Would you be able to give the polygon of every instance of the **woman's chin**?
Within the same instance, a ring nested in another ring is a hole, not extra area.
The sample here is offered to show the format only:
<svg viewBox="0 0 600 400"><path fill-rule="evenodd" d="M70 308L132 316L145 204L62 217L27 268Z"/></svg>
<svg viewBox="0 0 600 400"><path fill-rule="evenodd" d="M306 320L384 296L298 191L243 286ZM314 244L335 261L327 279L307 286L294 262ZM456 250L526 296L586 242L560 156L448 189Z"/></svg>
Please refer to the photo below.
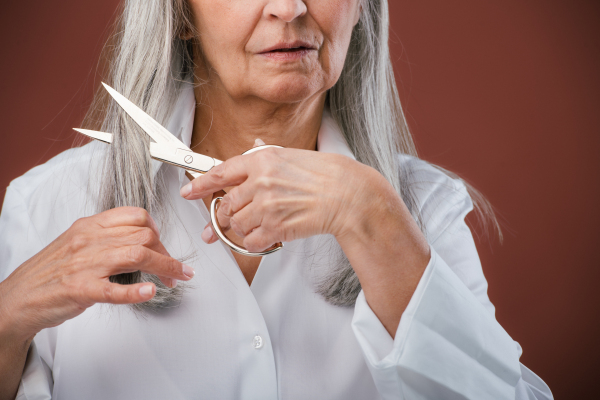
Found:
<svg viewBox="0 0 600 400"><path fill-rule="evenodd" d="M327 90L321 85L317 84L316 80L306 79L278 79L273 82L256 88L256 92L257 96L267 101L275 103L295 103L300 102L314 96L315 94Z"/></svg>

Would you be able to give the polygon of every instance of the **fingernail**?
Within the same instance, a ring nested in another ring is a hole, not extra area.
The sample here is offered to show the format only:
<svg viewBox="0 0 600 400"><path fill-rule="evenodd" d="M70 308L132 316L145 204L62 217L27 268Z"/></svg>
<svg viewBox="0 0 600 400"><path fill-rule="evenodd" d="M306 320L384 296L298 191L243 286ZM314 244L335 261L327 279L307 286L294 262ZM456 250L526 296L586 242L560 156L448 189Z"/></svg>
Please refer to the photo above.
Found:
<svg viewBox="0 0 600 400"><path fill-rule="evenodd" d="M188 185L183 186L180 190L180 195L185 198L185 197L189 196L192 190L192 184L190 183L186 184Z"/></svg>
<svg viewBox="0 0 600 400"><path fill-rule="evenodd" d="M171 279L171 288L175 288L177 286L178 282L176 279Z"/></svg>
<svg viewBox="0 0 600 400"><path fill-rule="evenodd" d="M139 292L142 297L146 297L149 295L151 295L153 290L151 285L143 285L139 290Z"/></svg>
<svg viewBox="0 0 600 400"><path fill-rule="evenodd" d="M185 264L181 264L183 265L183 274L190 278L190 279L194 277L195 273L194 269L191 267Z"/></svg>
<svg viewBox="0 0 600 400"><path fill-rule="evenodd" d="M259 138L255 139L255 141L254 146L256 147L257 146L261 146L265 145L265 142L263 141Z"/></svg>
<svg viewBox="0 0 600 400"><path fill-rule="evenodd" d="M212 237L213 235L212 227L209 225L207 225L203 231L201 235L202 240L206 243L208 243Z"/></svg>

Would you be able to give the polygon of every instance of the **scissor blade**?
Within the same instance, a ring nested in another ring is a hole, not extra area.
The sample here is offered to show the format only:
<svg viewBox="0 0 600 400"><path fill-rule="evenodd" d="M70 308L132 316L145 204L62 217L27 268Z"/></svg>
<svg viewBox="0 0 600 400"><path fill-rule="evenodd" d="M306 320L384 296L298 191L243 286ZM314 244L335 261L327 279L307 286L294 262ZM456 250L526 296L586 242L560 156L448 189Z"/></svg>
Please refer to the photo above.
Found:
<svg viewBox="0 0 600 400"><path fill-rule="evenodd" d="M112 143L113 138L112 134L99 131L88 130L86 129L72 128L76 131L87 136L92 138L109 144Z"/></svg>
<svg viewBox="0 0 600 400"><path fill-rule="evenodd" d="M222 163L220 160L189 151L155 143L150 143L150 153L151 157L159 161L168 163L184 169L194 178L196 178L210 170L214 166ZM76 128L72 128L76 131L87 136L105 143L111 144L113 140L113 135L105 132Z"/></svg>
<svg viewBox="0 0 600 400"><path fill-rule="evenodd" d="M172 147L163 145L156 143L150 143L150 153L153 158L160 161L165 162L190 171L194 171L203 174L207 172L220 162L220 161L208 156L181 149L177 149Z"/></svg>
<svg viewBox="0 0 600 400"><path fill-rule="evenodd" d="M142 129L156 142L162 144L167 144L173 147L189 150L191 149L178 139L165 128L150 116L110 86L104 83L102 83L105 88L113 98Z"/></svg>

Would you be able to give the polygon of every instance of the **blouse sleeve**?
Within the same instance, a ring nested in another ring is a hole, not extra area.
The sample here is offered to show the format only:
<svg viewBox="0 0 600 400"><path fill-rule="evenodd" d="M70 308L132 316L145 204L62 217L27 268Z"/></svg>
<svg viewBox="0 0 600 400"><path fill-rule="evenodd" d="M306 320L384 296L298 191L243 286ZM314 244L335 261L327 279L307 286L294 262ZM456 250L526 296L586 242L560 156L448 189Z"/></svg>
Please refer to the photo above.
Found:
<svg viewBox="0 0 600 400"><path fill-rule="evenodd" d="M0 216L0 259L2 263L0 267L0 281L4 280L17 268L34 254L40 251L44 246L42 241L30 220L27 205L16 188L8 187ZM25 366L17 394L16 400L41 400L50 399L53 383L51 371L45 359L41 355L36 342L47 338L48 331L43 329L34 339L29 349ZM49 347L44 345L44 349Z"/></svg>
<svg viewBox="0 0 600 400"><path fill-rule="evenodd" d="M494 318L494 308L487 296L487 285L472 235L464 219L474 206L463 183L446 177L452 188L450 195L444 197L443 206L436 206L429 224L433 231L428 237L431 253L431 259L401 319L393 340L367 303L362 291L357 299L352 326L380 395L384 399L553 399L552 395L547 385L536 375L520 363L521 349ZM430 196L421 209L427 211L428 204L436 196Z"/></svg>

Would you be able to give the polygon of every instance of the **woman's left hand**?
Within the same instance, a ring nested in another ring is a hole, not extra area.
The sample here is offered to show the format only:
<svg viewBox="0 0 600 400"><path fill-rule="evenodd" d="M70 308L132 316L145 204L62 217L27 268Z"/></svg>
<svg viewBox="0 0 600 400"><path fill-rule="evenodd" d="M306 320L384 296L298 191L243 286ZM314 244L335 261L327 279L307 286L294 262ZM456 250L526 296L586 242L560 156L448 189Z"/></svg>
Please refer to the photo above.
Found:
<svg viewBox="0 0 600 400"><path fill-rule="evenodd" d="M194 180L180 191L182 196L189 200L203 198L228 187L233 187L223 198L217 211L217 220L225 232L230 228L243 239L243 246L251 252L261 251L278 242L286 242L319 234L343 235L350 225L365 217L374 185L381 184L382 176L372 168L341 155L286 148L267 148L250 154L234 157L215 167L206 174ZM216 235L202 235L210 242L216 241Z"/></svg>

